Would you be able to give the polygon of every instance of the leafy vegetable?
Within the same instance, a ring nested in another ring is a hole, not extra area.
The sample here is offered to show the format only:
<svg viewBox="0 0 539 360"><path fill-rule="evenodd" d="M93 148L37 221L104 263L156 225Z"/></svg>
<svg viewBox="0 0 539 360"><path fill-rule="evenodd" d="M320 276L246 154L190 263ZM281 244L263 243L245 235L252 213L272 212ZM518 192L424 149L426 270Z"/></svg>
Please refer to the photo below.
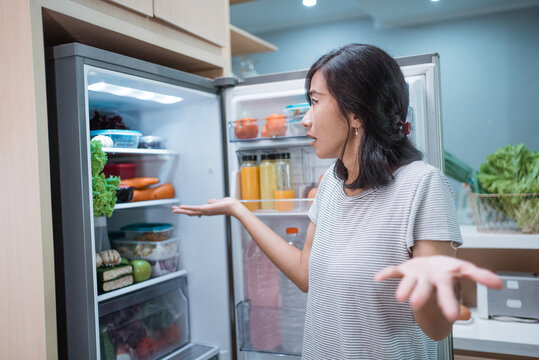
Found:
<svg viewBox="0 0 539 360"><path fill-rule="evenodd" d="M112 176L106 179L102 171L107 161L107 155L102 149L101 141L93 140L90 141L91 159L92 183L93 203L94 217L104 216L111 217L117 200L116 195L116 191L120 183L120 178Z"/></svg>
<svg viewBox="0 0 539 360"><path fill-rule="evenodd" d="M523 143L519 145L508 145L499 149L491 155L487 156L487 161L481 165L480 170L477 176L482 187L490 193L499 194L530 194L527 196L512 196L502 197L503 201L503 210L510 217L514 219L523 232L538 232L539 230L539 185L539 152L535 151L532 152L527 149Z"/></svg>

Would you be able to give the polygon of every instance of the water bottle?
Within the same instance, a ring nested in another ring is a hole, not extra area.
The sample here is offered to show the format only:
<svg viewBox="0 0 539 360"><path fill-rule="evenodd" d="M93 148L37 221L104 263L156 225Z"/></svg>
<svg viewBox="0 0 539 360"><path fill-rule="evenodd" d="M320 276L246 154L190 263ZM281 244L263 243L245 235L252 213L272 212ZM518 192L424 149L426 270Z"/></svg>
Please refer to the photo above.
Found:
<svg viewBox="0 0 539 360"><path fill-rule="evenodd" d="M269 351L273 350L281 345L281 333L279 299L279 270L269 259L256 244L252 239L247 247L246 254L247 276L247 290L251 305L250 310L249 327L250 340L254 350Z"/></svg>
<svg viewBox="0 0 539 360"><path fill-rule="evenodd" d="M291 354L300 355L302 350L303 334L305 318L305 314L307 299L307 293L302 292L298 287L280 271L279 285L281 296L281 331L283 352ZM298 229L294 227L286 229L286 240L292 245L300 249L303 249L303 242L298 236Z"/></svg>

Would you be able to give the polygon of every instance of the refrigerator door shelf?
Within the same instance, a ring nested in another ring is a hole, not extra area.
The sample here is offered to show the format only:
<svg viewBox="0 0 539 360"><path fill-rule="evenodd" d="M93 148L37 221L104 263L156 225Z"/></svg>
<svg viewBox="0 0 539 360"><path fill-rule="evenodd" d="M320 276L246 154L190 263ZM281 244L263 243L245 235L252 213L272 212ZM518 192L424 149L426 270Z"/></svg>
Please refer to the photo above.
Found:
<svg viewBox="0 0 539 360"><path fill-rule="evenodd" d="M311 205L314 199L310 198L295 198L291 199L281 199L277 200L275 199L253 200L240 200L241 203L248 204L257 204L260 209L253 211L253 214L257 216L288 216L292 215L301 216L306 216ZM268 205L273 209L263 209L264 205Z"/></svg>
<svg viewBox="0 0 539 360"><path fill-rule="evenodd" d="M231 142L248 142L271 139L305 138L308 129L301 124L301 118L292 116L274 120L256 119L252 119L246 118L239 120L228 122L229 140Z"/></svg>
<svg viewBox="0 0 539 360"><path fill-rule="evenodd" d="M255 306L248 300L238 303L236 307L238 318L238 334L240 351L258 353L263 353L281 356L289 356L293 358L299 358L301 355L301 347L303 335L303 325L305 317L305 309L292 309L284 310L277 307L259 306ZM288 318L298 320L293 324L288 324L289 329L283 326Z"/></svg>

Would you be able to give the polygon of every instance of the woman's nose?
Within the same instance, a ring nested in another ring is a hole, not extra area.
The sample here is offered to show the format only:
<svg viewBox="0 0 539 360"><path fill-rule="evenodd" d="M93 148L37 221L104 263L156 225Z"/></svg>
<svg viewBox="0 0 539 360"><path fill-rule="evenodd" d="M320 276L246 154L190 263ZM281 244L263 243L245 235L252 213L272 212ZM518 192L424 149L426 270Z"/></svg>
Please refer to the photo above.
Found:
<svg viewBox="0 0 539 360"><path fill-rule="evenodd" d="M309 108L309 109L302 119L301 122L301 124L305 127L310 128L312 125L312 108Z"/></svg>

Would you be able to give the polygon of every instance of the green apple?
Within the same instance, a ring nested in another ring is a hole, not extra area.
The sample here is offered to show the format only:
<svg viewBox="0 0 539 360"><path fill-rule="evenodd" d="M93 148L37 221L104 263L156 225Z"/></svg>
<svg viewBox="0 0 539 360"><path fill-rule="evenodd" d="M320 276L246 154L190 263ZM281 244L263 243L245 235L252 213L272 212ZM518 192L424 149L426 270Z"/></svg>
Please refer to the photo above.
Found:
<svg viewBox="0 0 539 360"><path fill-rule="evenodd" d="M133 260L129 263L131 264L133 268L133 272L134 280L136 283L144 281L149 279L151 274L151 267L148 261L144 260Z"/></svg>

